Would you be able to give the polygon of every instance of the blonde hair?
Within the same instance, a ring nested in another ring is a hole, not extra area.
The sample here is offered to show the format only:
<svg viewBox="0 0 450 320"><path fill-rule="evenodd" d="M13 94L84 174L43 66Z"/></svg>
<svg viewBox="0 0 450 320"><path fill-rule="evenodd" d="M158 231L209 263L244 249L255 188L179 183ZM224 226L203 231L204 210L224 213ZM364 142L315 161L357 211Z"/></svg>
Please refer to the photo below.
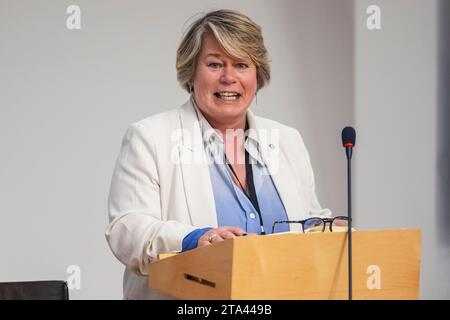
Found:
<svg viewBox="0 0 450 320"><path fill-rule="evenodd" d="M204 35L208 33L212 34L217 40L227 54L236 59L243 59L248 58L256 65L257 81L257 88L258 90L265 86L270 80L270 70L269 61L263 39L260 26L254 22L248 17L236 11L230 10L217 10L209 13L193 22L185 34L177 50L176 63L177 78L182 88L190 92L193 80L195 75L198 56L200 52Z"/></svg>

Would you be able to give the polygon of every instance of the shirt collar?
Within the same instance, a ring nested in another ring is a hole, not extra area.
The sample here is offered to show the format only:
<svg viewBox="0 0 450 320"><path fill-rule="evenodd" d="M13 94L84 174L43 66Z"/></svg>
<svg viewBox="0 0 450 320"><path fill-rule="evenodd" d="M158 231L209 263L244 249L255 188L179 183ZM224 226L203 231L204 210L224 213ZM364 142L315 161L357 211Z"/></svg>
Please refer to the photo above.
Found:
<svg viewBox="0 0 450 320"><path fill-rule="evenodd" d="M223 141L221 136L219 132L215 129L211 127L211 126L202 113L199 108L193 96L191 96L192 105L193 105L196 113L202 134L202 137L205 144L210 144L216 142L222 144L223 144Z"/></svg>
<svg viewBox="0 0 450 320"><path fill-rule="evenodd" d="M224 143L221 135L216 129L212 128L210 124L206 119L200 110L193 96L191 96L191 100L195 110L201 130L204 144L208 149L212 146L217 146L223 149ZM246 131L247 137L244 146L250 156L256 160L259 164L264 165L259 149L258 136L256 130L256 128L252 128L252 124L253 123L249 122L249 130Z"/></svg>

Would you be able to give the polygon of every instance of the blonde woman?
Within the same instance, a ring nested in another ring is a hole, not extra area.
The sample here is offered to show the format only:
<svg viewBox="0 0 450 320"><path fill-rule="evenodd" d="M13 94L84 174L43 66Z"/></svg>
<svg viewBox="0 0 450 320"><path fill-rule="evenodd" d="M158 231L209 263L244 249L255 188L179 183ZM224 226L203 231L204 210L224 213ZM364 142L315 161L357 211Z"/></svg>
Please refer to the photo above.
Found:
<svg viewBox="0 0 450 320"><path fill-rule="evenodd" d="M149 299L163 297L147 287L147 265L161 253L186 251L250 233L262 234L270 232L276 220L302 220L312 216L330 216L329 210L321 208L316 197L313 173L308 154L300 135L296 130L274 121L255 116L249 109L257 91L267 85L270 79L269 63L260 27L248 17L235 11L219 10L207 14L193 23L183 38L177 52L176 66L179 83L191 96L182 107L149 117L131 125L124 138L113 176L109 200L109 212L110 224L105 233L112 252L126 267L124 278L124 298ZM290 226L279 224L277 232L289 230Z"/></svg>

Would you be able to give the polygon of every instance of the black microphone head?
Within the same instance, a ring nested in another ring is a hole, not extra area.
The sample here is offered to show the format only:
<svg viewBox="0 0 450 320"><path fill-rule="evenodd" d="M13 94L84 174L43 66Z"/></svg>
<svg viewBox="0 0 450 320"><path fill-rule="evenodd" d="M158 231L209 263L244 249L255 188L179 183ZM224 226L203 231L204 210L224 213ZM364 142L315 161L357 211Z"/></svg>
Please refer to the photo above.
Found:
<svg viewBox="0 0 450 320"><path fill-rule="evenodd" d="M355 129L352 127L345 127L342 131L342 143L344 147L350 146L353 147L355 146L356 134Z"/></svg>

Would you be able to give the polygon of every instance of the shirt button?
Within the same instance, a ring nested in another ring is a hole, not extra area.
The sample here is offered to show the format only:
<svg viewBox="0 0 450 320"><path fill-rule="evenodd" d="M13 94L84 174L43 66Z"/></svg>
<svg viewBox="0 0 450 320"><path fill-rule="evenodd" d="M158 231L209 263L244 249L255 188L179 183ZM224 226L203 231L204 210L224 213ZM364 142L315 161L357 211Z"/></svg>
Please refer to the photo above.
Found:
<svg viewBox="0 0 450 320"><path fill-rule="evenodd" d="M251 219L253 219L257 216L253 213L250 213L249 215Z"/></svg>

